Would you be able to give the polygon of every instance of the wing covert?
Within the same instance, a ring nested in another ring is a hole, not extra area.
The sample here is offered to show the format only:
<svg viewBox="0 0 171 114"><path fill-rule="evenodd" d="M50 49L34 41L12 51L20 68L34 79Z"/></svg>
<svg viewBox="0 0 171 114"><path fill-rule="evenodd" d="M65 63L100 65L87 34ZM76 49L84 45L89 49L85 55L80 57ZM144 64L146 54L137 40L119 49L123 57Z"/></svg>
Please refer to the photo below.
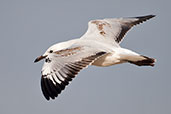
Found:
<svg viewBox="0 0 171 114"><path fill-rule="evenodd" d="M49 59L50 61L45 62L43 67L42 69L41 86L43 94L48 101L50 98L55 99L61 92L61 91L65 89L65 88L74 77L84 68L85 68L92 63L99 57L104 55L106 52L99 51L92 49L80 47L76 47L74 48L70 48L62 50L55 52L47 57L46 59Z"/></svg>
<svg viewBox="0 0 171 114"><path fill-rule="evenodd" d="M125 18L118 18L108 19L98 20L94 20L90 21L88 25L88 29L86 33L82 36L82 38L93 39L97 40L104 39L101 41L108 40L109 44L111 42L117 46L116 43L120 43L122 40L124 36L133 26L141 23L145 21L150 19L156 15L148 15L146 16L135 17Z"/></svg>

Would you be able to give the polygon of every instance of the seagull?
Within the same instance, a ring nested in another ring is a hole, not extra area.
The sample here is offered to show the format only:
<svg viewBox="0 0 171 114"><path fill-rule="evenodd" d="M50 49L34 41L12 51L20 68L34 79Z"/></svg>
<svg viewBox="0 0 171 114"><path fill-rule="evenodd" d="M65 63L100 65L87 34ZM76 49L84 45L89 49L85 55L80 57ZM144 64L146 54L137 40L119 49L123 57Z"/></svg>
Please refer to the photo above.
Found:
<svg viewBox="0 0 171 114"><path fill-rule="evenodd" d="M80 38L67 41L55 44L48 48L46 52L42 55L36 58L34 62L37 62L43 59L45 60L44 64L41 71L42 76L41 77L41 86L42 92L44 96L47 100L54 99L58 96L72 80L82 69L86 68L90 65L93 65L103 67L124 63L130 63L139 66L154 66L156 59L145 56L132 51L128 49L122 48L119 45L123 39L125 35L133 26L142 23L156 16L154 15L147 15L145 16L134 17L122 18L98 19L89 21L88 25L88 29L86 33Z"/></svg>

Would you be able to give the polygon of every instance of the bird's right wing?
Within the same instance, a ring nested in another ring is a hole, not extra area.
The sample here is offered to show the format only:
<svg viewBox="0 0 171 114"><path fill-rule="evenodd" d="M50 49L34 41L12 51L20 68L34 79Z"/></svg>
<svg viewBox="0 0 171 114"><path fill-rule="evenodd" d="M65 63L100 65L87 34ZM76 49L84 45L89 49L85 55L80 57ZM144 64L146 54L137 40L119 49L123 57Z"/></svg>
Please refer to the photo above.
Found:
<svg viewBox="0 0 171 114"><path fill-rule="evenodd" d="M145 16L136 17L124 18L118 18L108 19L98 20L94 20L90 21L88 25L88 29L86 33L81 37L84 39L91 39L98 40L104 42L105 42L106 39L106 42L112 43L111 42L116 45L117 44L119 44L122 40L124 36L127 32L132 27L135 25L139 24L155 16L156 15L149 15Z"/></svg>
<svg viewBox="0 0 171 114"><path fill-rule="evenodd" d="M103 52L92 48L86 47L72 47L65 49L54 52L46 57L45 62L42 69L41 86L43 94L48 101L51 97L53 99L59 95L57 94L60 94L63 89L64 91L65 86L69 84L69 83L79 72L81 70L84 68L85 68L92 63L99 57L103 56L106 52Z"/></svg>

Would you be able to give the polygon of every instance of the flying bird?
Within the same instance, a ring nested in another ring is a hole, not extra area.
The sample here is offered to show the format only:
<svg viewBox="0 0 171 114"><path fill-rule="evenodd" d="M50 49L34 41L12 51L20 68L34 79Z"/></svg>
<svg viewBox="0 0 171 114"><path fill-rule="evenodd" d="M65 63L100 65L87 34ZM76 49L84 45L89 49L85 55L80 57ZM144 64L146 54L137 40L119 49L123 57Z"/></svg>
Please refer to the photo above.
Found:
<svg viewBox="0 0 171 114"><path fill-rule="evenodd" d="M47 100L54 99L58 96L72 80L82 69L86 68L90 65L93 65L102 67L109 66L117 64L125 63L129 63L140 66L154 66L156 59L152 58L139 54L128 49L122 48L119 45L123 39L125 35L133 26L141 23L156 16L154 15L148 15L146 16L135 17L123 18L117 18L94 20L89 21L88 25L88 29L86 33L80 38L60 43L55 44L48 48L46 52L41 56L36 58L34 62L37 62L43 59L45 59L44 65L43 65L41 73L42 74L41 79L41 86L42 92L44 96Z"/></svg>

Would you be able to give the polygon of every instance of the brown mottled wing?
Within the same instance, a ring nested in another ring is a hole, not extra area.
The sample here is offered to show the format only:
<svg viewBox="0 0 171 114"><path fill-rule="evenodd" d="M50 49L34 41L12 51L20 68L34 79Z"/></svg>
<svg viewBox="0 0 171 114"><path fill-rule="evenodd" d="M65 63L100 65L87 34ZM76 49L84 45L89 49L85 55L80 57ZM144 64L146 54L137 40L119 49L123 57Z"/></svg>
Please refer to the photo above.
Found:
<svg viewBox="0 0 171 114"><path fill-rule="evenodd" d="M85 68L93 62L99 57L104 55L105 53L106 52L98 51L93 49L80 47L74 47L76 48L71 48L58 51L53 53L46 58L42 71L41 86L43 94L48 101L51 97L51 99L55 99L61 92L61 91L65 89L65 86L69 84L69 83L79 72L81 70L84 68Z"/></svg>
<svg viewBox="0 0 171 114"><path fill-rule="evenodd" d="M92 39L93 38L97 40L102 39L108 40L109 43L113 41L113 42L117 42L113 44L119 43L121 42L124 36L128 31L132 27L135 25L139 24L155 16L156 15L148 15L146 16L135 17L125 18L115 18L111 19L97 20L93 20L89 22L89 26L87 31L83 37L81 38L88 38ZM106 41L101 40L104 42Z"/></svg>

